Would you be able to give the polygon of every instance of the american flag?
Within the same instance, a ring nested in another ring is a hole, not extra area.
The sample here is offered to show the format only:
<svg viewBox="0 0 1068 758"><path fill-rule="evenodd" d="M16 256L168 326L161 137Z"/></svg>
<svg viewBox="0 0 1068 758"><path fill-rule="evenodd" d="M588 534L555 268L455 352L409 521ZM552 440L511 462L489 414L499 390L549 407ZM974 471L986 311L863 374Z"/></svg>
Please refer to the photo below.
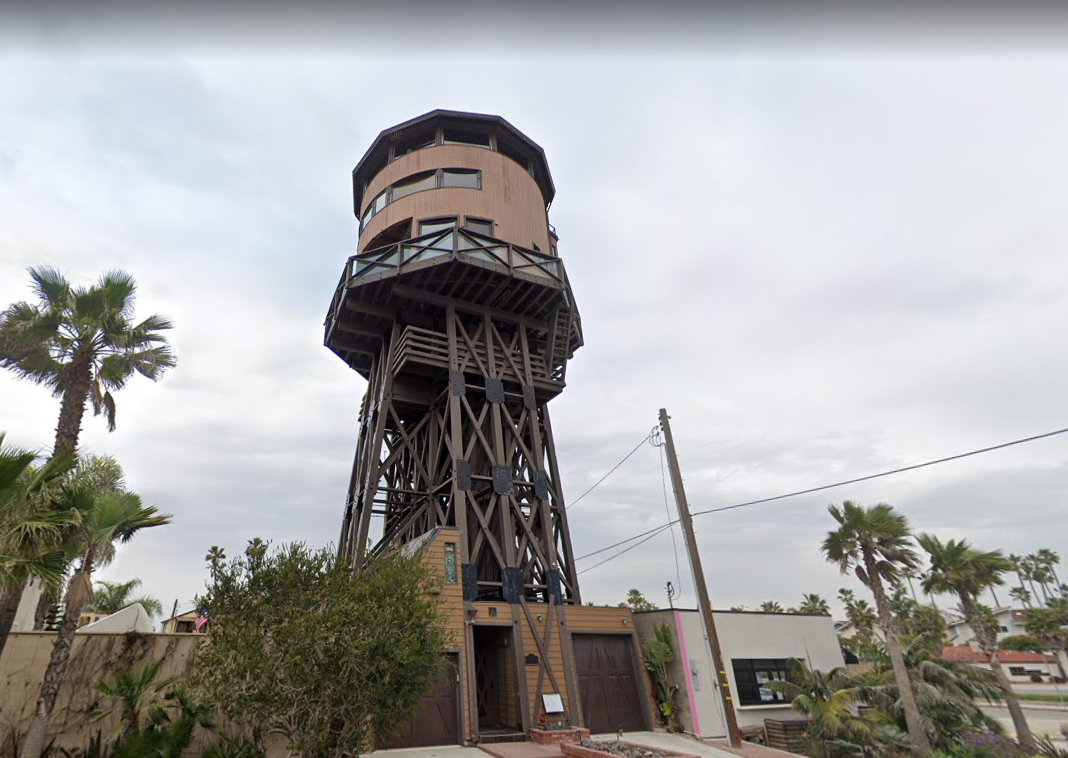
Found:
<svg viewBox="0 0 1068 758"><path fill-rule="evenodd" d="M202 633L202 630L208 621L207 608L198 609L198 614L194 622L194 633Z"/></svg>

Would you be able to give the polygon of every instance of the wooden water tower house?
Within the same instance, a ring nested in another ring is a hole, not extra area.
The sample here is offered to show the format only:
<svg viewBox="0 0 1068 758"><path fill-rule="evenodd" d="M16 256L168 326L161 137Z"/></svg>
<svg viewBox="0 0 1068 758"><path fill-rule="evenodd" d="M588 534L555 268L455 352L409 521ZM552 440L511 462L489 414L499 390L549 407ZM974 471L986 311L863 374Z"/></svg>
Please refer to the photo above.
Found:
<svg viewBox="0 0 1068 758"><path fill-rule="evenodd" d="M454 635L448 653L452 665L395 746L457 744L523 739L540 721L585 726L597 732L651 728L655 718L630 611L621 608L583 607L549 411L550 401L564 390L567 362L584 342L579 315L547 210L555 191L543 149L501 117L439 110L387 129L377 137L353 171L354 209L361 225L357 253L349 259L327 315L325 344L369 383L359 416L359 434L340 535L339 553L359 567L367 558L395 549L418 550L440 579L439 595Z"/></svg>

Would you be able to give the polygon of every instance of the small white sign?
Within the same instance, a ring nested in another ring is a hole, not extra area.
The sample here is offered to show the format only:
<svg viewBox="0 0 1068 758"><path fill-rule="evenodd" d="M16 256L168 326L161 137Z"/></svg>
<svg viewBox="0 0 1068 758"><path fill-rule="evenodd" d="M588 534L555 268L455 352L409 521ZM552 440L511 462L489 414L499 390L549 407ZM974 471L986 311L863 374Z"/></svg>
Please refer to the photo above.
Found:
<svg viewBox="0 0 1068 758"><path fill-rule="evenodd" d="M546 714L564 713L564 709L561 696L558 694L543 694L543 703Z"/></svg>

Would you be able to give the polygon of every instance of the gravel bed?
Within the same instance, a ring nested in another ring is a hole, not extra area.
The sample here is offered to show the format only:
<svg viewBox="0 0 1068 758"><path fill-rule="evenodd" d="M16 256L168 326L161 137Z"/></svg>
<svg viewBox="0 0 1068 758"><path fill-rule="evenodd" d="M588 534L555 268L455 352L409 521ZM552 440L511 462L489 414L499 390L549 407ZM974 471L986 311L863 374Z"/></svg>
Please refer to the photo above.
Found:
<svg viewBox="0 0 1068 758"><path fill-rule="evenodd" d="M588 739L580 741L582 746L626 758L667 758L678 754L669 751L646 749L623 742L617 741L600 741Z"/></svg>

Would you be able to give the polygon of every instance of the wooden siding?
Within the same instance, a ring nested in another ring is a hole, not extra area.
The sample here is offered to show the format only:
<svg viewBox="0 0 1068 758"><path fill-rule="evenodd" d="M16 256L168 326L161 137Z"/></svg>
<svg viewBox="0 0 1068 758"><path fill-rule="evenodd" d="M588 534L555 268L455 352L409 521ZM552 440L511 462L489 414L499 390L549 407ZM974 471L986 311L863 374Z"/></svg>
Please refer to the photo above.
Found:
<svg viewBox="0 0 1068 758"><path fill-rule="evenodd" d="M647 702L647 717L649 721L648 727L653 728L659 721L657 716L658 708L648 671L645 669L641 642L634 627L634 620L630 608L583 606L566 609L568 631L573 634L586 632L617 633L630 634L635 656Z"/></svg>
<svg viewBox="0 0 1068 758"><path fill-rule="evenodd" d="M466 216L494 220L494 237L528 249L536 244L542 253L549 255L551 250L545 206L541 192L533 178L522 166L504 155L482 148L458 145L446 145L422 149L408 154L390 164L370 181L360 214L381 190L402 178L418 173L439 168L469 168L482 170L482 189L446 188L416 192L390 204L374 217L360 236L358 252L362 253L369 242L381 231L399 221L413 218L413 235L418 234L418 220L442 216L458 216L462 222Z"/></svg>
<svg viewBox="0 0 1068 758"><path fill-rule="evenodd" d="M467 660L468 656L465 620L465 612L462 594L461 573L459 553L460 533L458 529L449 527L439 527L434 537L422 548L421 557L423 563L429 567L434 578L436 596L441 604L450 638L447 649L456 652L459 666L460 678L460 697L462 710L464 714L462 721L463 738L466 742L473 733L468 706ZM445 544L448 542L456 543L456 583L445 584Z"/></svg>

